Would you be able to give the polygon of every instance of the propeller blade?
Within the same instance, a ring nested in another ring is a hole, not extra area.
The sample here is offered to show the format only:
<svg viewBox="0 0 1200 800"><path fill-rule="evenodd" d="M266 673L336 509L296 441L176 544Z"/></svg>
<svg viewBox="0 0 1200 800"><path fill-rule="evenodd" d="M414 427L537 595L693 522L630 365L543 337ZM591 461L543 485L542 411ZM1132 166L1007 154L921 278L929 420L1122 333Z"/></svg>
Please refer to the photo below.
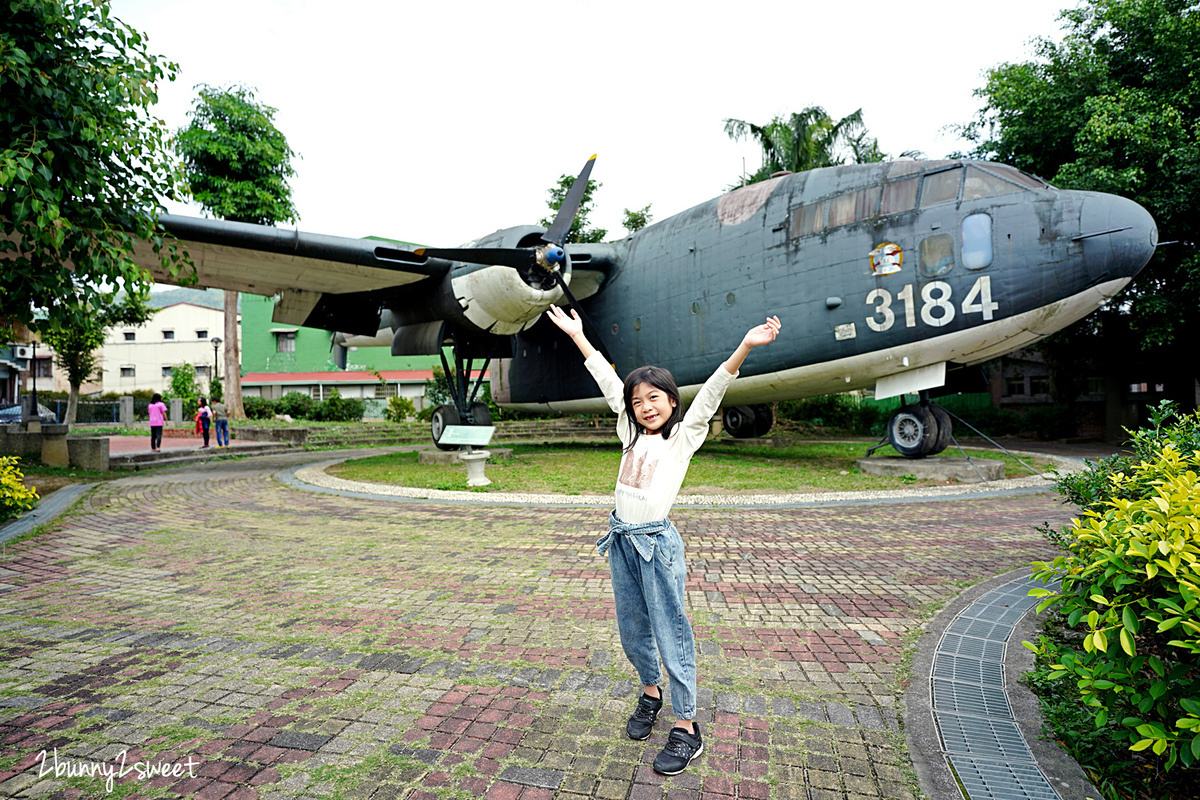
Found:
<svg viewBox="0 0 1200 800"><path fill-rule="evenodd" d="M547 231L542 237L542 241L561 246L572 225L580 205L597 155L595 153L586 163L583 169L568 191L553 222Z"/></svg>
<svg viewBox="0 0 1200 800"><path fill-rule="evenodd" d="M553 274L557 282L570 304L570 308L578 313L584 328L584 332L590 342L594 343L596 348L610 365L614 363L603 342L592 324L588 315L582 308L570 290L562 275L561 271L556 270Z"/></svg>
<svg viewBox="0 0 1200 800"><path fill-rule="evenodd" d="M417 255L476 264L498 265L527 270L536 263L536 252L530 249L510 248L462 248L454 249L420 248L412 251Z"/></svg>

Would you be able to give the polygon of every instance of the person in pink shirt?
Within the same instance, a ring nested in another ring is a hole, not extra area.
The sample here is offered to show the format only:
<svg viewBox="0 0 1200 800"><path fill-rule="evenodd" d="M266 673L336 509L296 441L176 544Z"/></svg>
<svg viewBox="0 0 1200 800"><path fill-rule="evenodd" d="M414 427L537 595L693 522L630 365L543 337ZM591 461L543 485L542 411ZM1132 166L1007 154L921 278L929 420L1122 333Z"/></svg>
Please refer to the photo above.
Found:
<svg viewBox="0 0 1200 800"><path fill-rule="evenodd" d="M162 401L161 393L154 393L148 408L148 413L151 431L151 448L153 452L160 452L167 407Z"/></svg>

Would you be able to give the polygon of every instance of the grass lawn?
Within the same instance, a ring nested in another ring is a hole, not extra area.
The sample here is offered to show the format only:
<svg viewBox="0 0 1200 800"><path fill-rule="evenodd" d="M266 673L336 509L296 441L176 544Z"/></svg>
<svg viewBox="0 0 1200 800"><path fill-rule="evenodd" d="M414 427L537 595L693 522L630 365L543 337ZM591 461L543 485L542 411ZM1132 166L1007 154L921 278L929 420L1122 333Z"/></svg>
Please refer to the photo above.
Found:
<svg viewBox="0 0 1200 800"><path fill-rule="evenodd" d="M848 491L937 485L911 476L884 477L862 474L854 465L869 445L865 443L805 443L787 447L751 446L717 441L706 443L694 457L681 490L683 494ZM488 462L487 475L493 484L471 491L549 493L592 495L612 493L621 455L619 444L513 445L514 458ZM327 472L343 479L431 489L467 490L465 466L421 465L415 452L383 455L351 460L330 468ZM1027 476L1031 473L1014 460L995 451L967 449L968 455L1004 460L1007 478ZM1043 472L1053 465L1036 460L1030 464ZM876 452L875 456L897 455L890 447ZM948 457L959 453L946 451Z"/></svg>

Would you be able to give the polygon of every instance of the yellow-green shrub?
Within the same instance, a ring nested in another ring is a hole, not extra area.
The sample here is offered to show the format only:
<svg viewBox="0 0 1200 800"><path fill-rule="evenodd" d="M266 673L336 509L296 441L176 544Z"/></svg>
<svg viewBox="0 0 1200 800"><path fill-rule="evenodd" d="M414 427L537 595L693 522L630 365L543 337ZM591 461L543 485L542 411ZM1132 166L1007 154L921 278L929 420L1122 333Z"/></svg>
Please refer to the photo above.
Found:
<svg viewBox="0 0 1200 800"><path fill-rule="evenodd" d="M1052 659L1050 678L1074 677L1081 701L1093 709L1097 729L1115 721L1123 729L1133 751L1147 750L1164 757L1163 769L1170 769L1179 759L1186 767L1200 761L1200 476L1200 450L1185 454L1169 443L1130 470L1107 476L1110 499L1083 513L1066 536L1069 552L1049 562L1035 563L1035 578L1061 581L1061 590L1038 589L1033 593L1047 596L1038 609L1056 605L1071 627L1083 626L1082 652L1042 638L1036 651ZM1130 500L1130 487L1139 487Z"/></svg>
<svg viewBox="0 0 1200 800"><path fill-rule="evenodd" d="M411 417L415 417L417 413L413 402L409 397L394 396L389 399L384 414L386 420L393 422L402 422Z"/></svg>
<svg viewBox="0 0 1200 800"><path fill-rule="evenodd" d="M14 456L2 456L0 460L0 521L7 520L33 508L38 497L35 488L25 486L22 482L23 475L18 468L18 459Z"/></svg>

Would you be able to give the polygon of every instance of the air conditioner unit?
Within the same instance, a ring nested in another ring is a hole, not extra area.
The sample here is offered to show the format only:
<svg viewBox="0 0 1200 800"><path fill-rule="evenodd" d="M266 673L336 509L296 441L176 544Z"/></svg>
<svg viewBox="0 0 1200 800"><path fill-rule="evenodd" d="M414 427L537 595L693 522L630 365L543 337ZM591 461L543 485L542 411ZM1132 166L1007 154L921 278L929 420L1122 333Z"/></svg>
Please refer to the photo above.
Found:
<svg viewBox="0 0 1200 800"><path fill-rule="evenodd" d="M15 348L17 358L29 358L31 355L31 347L25 346L21 346Z"/></svg>

